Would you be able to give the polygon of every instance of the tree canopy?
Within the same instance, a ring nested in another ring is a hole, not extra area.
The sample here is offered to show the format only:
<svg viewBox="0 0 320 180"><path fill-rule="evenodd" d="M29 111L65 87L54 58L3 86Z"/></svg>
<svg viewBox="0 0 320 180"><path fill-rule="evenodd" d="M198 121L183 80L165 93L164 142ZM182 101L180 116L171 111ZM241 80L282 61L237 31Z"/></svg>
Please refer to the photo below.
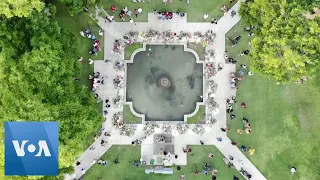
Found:
<svg viewBox="0 0 320 180"><path fill-rule="evenodd" d="M97 2L97 0L58 0L67 6L70 13L71 14L76 14L81 11L83 11L84 7L90 6L94 6Z"/></svg>
<svg viewBox="0 0 320 180"><path fill-rule="evenodd" d="M15 16L20 17L27 17L34 11L32 10L40 11L42 10L44 6L44 2L41 0L1 0L0 3L0 9L1 9L0 13L1 15L5 15L7 18L11 18Z"/></svg>
<svg viewBox="0 0 320 180"><path fill-rule="evenodd" d="M320 18L308 19L303 15L312 10L315 5L315 1L281 0L256 0L253 2L247 3L243 3L239 12L247 25L256 27L255 36L251 43L250 60L252 70L272 77L277 81L282 82L299 80L303 75L312 76L319 69L320 49Z"/></svg>
<svg viewBox="0 0 320 180"><path fill-rule="evenodd" d="M72 167L76 157L82 153L85 140L90 133L96 131L101 124L102 120L101 114L96 109L96 101L94 97L88 90L89 89L72 80L76 73L80 71L80 67L77 61L78 56L77 47L77 40L73 34L43 13L38 12L34 12L29 17L25 18L14 17L7 19L3 19L0 28L0 115L1 119L0 124L3 128L4 121L59 121L59 168L64 170ZM0 154L3 154L3 141L1 141L0 146L2 146ZM0 169L0 174L3 174L3 168ZM0 166L3 166L3 161L0 161ZM0 131L2 138L4 132Z"/></svg>

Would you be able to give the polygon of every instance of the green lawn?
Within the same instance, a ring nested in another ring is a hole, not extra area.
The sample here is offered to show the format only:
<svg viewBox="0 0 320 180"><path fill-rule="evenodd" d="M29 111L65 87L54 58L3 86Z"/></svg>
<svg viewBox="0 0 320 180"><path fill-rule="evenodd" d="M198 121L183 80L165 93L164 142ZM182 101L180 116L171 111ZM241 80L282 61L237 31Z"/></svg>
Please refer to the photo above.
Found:
<svg viewBox="0 0 320 180"><path fill-rule="evenodd" d="M205 105L200 105L199 108L198 112L193 116L187 119L187 123L190 124L195 124L199 123L204 120L205 116Z"/></svg>
<svg viewBox="0 0 320 180"><path fill-rule="evenodd" d="M94 180L100 177L104 180L126 180L124 179L133 180L178 180L180 173L184 173L186 177L185 180L208 180L212 178L208 175L203 175L203 168L204 162L210 163L209 164L218 170L218 174L217 179L226 180L232 180L233 175L237 175L240 179L244 179L240 175L235 169L231 169L226 166L223 161L223 155L217 150L215 146L191 146L192 152L188 157L188 165L183 167L181 171L177 171L174 167L174 175L166 175L152 174L146 175L144 172L144 167L142 166L136 167L131 163L135 160L139 160L141 156L141 146L112 146L101 158L109 163L105 166L96 164L91 167L84 176L84 180ZM194 176L192 172L195 168L196 165L200 172L198 176ZM119 153L119 164L114 164L112 161L116 158ZM212 153L215 155L213 159L208 158L208 153Z"/></svg>
<svg viewBox="0 0 320 180"><path fill-rule="evenodd" d="M124 52L124 59L126 60L130 60L132 54L136 49L144 47L143 46L143 44L139 43L134 43L130 45L128 45L126 46Z"/></svg>
<svg viewBox="0 0 320 180"><path fill-rule="evenodd" d="M119 17L119 13L124 7L128 7L128 9L132 11L132 16L134 21L141 22L147 21L147 12L153 12L152 9L155 9L160 12L166 12L170 11L176 13L180 8L180 12L186 12L187 14L188 21L193 22L201 22L205 21L210 22L213 17L217 19L224 15L220 10L220 6L224 4L230 9L235 2L231 5L228 0L191 0L190 6L187 5L185 0L178 1L180 0L173 0L173 3L164 5L163 0L151 0L151 3L146 2L142 3L135 3L131 0L100 0L100 6L104 8L109 14L114 16L116 21L121 21ZM137 19L133 13L135 9L139 9L137 8L142 8L142 14L139 14ZM118 10L114 13L111 12L110 7L115 5ZM208 14L210 17L205 20L203 19L204 14ZM129 21L130 18L126 18L126 21Z"/></svg>
<svg viewBox="0 0 320 180"><path fill-rule="evenodd" d="M98 130L97 132L93 132L88 135L85 142L84 146L84 150L85 150L90 147L91 144L95 141L95 137L93 136L97 135L99 137L101 134L102 133Z"/></svg>
<svg viewBox="0 0 320 180"><path fill-rule="evenodd" d="M320 139L319 135L320 123L319 119L320 115L320 74L314 79L308 81L301 85L292 83L285 85L277 85L276 82L267 77L256 74L250 77L246 76L245 80L241 82L237 94L237 104L234 112L236 119L232 121L228 118L228 124L231 128L227 135L232 139L236 141L239 145L243 144L256 149L254 156L247 156L259 170L265 175L267 179L278 180L290 179L313 180L320 179L320 175L319 171L320 167ZM227 48L230 57L234 57L238 62L238 71L240 64L244 63L250 67L248 60L245 56L241 57L237 56L240 51L248 49L248 35L243 30L244 26L239 24L226 35L229 37L234 37L240 34L242 37L239 45L234 48ZM248 135L246 134L238 135L235 129L243 128L242 117L248 118L252 127L252 133ZM292 176L288 168L289 164L297 167L297 174ZM240 102L246 102L248 108L244 109L240 107Z"/></svg>
<svg viewBox="0 0 320 180"><path fill-rule="evenodd" d="M137 124L141 123L142 119L141 121L141 118L136 116L131 112L130 107L129 105L124 105L123 108L124 122L130 124Z"/></svg>
<svg viewBox="0 0 320 180"><path fill-rule="evenodd" d="M89 65L88 63L88 59L99 60L104 60L104 51L103 53L104 48L104 44L103 40L104 40L102 36L99 36L98 32L100 28L90 17L83 13L79 15L71 16L69 14L65 6L60 3L56 1L54 4L57 8L57 13L55 19L74 33L74 35L78 38L78 42L74 42L78 44L79 57L74 57L76 62L78 58L82 56L84 59L82 63L81 62L82 66L80 78L80 83L89 87L93 86L92 85L88 78L89 74L93 74L93 65ZM89 27L90 28L92 32L96 35L98 39L101 43L100 48L102 49L98 54L97 56L93 56L88 53L91 49L92 47L93 41L87 38L82 37L79 32Z"/></svg>
<svg viewBox="0 0 320 180"><path fill-rule="evenodd" d="M200 43L196 44L198 43L187 43L187 47L194 50L198 55L199 56L199 60L203 60L205 59L204 55L205 57L205 47L202 47L204 46Z"/></svg>
<svg viewBox="0 0 320 180"><path fill-rule="evenodd" d="M77 45L78 45L79 57L73 57L76 62L80 56L81 57L85 58L81 64L81 71L77 78L80 78L79 84L80 83L83 85L91 88L92 82L88 80L89 74L93 74L93 65L89 65L88 60L90 58L94 60L103 60L104 52L103 53L104 47L104 40L102 36L99 36L98 32L100 29L98 25L89 17L83 13L79 15L70 16L65 6L57 1L53 3L57 8L57 13L55 19L61 24L66 27L78 38ZM80 31L85 29L88 26L91 30L97 37L101 42L100 46L102 50L99 52L97 56L93 56L88 53L92 47L93 41L83 37L80 35ZM88 148L94 141L94 135L98 133L98 131L93 132L89 135L84 143L84 149ZM102 103L97 103L96 106L97 110L102 113L102 109L103 105Z"/></svg>

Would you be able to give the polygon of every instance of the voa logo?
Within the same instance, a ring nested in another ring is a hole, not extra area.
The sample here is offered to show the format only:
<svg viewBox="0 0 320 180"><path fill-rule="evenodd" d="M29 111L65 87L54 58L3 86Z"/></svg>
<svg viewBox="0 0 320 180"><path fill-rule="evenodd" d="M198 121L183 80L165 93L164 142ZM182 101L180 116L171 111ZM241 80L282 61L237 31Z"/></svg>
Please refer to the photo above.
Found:
<svg viewBox="0 0 320 180"><path fill-rule="evenodd" d="M57 122L5 122L5 176L27 176L31 175L34 176L38 175L43 176L55 176L59 174L59 166L58 161L59 153L59 130L58 132L59 127Z"/></svg>
<svg viewBox="0 0 320 180"><path fill-rule="evenodd" d="M12 140L13 145L16 153L18 157L24 157L25 155L25 149L24 151L25 146L29 140L23 140L21 144L19 144L18 140ZM45 157L46 156L51 157L51 153L50 152L47 144L45 140L39 140L38 143L39 150L35 156L41 156L43 153ZM28 152L33 153L37 150L36 145L32 144L29 144L27 147Z"/></svg>

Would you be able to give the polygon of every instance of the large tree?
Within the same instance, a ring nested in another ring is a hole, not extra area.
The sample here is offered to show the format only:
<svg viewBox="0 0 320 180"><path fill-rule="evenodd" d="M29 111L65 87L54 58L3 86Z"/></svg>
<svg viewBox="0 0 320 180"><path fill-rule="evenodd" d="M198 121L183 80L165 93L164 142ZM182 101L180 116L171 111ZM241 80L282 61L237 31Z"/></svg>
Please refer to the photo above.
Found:
<svg viewBox="0 0 320 180"><path fill-rule="evenodd" d="M3 19L0 28L0 124L2 128L5 121L59 121L59 168L64 170L72 167L76 157L82 153L84 144L86 138L91 132L96 131L101 124L102 117L95 107L96 101L88 89L75 82L73 79L75 73L80 71L79 63L77 61L78 54L77 49L77 40L73 34L48 17L43 13L35 12L27 18L21 18L15 17L8 19ZM3 173L3 161L0 161L0 180ZM3 141L0 141L0 155L3 156ZM0 130L1 139L4 132Z"/></svg>
<svg viewBox="0 0 320 180"><path fill-rule="evenodd" d="M314 6L311 1L285 0L256 0L253 2L247 3L243 3L240 10L241 15L247 25L254 26L256 27L255 36L251 43L250 61L252 70L268 75L280 82L284 82L293 80L295 81L306 75L311 76L319 69L320 49L320 25L320 19L318 18L312 20L305 17L304 14L311 10Z"/></svg>
<svg viewBox="0 0 320 180"><path fill-rule="evenodd" d="M34 10L39 11L41 11L42 10L44 6L44 2L41 0L1 0L0 3L0 15L4 15L8 18L11 18L15 16L20 17L26 17L30 15Z"/></svg>

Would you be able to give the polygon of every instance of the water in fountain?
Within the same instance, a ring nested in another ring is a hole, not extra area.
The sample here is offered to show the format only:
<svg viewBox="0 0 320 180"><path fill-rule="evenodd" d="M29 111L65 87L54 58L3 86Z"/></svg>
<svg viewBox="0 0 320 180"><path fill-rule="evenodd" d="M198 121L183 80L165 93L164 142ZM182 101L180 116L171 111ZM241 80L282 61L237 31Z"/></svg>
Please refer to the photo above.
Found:
<svg viewBox="0 0 320 180"><path fill-rule="evenodd" d="M197 64L195 56L192 53L184 51L182 45L147 45L146 51L139 53L135 55L133 64L128 64L126 96L126 102L133 102L133 107L137 113L144 114L146 115L146 120L183 121L183 115L192 113L195 110L196 102L202 102L201 98L203 90L203 79L202 75L203 73L202 64Z"/></svg>

